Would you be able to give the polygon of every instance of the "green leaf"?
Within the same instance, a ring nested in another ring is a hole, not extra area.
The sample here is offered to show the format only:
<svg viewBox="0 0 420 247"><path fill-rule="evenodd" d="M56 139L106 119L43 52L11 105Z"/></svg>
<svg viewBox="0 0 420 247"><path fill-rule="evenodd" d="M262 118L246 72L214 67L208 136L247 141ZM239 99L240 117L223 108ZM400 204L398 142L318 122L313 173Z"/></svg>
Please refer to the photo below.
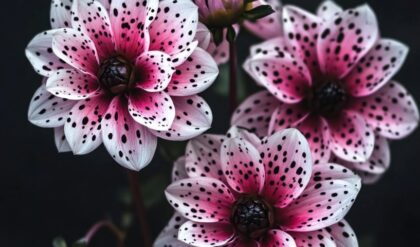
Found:
<svg viewBox="0 0 420 247"><path fill-rule="evenodd" d="M64 238L60 237L57 237L53 239L52 243L53 247L67 247L66 240L65 242Z"/></svg>
<svg viewBox="0 0 420 247"><path fill-rule="evenodd" d="M247 11L243 14L243 16L246 20L255 21L262 18L267 16L275 12L271 6L267 5L262 5Z"/></svg>
<svg viewBox="0 0 420 247"><path fill-rule="evenodd" d="M230 25L227 29L226 38L229 43L231 43L235 42L236 37L236 33L235 29L231 26Z"/></svg>
<svg viewBox="0 0 420 247"><path fill-rule="evenodd" d="M221 28L217 28L212 30L213 36L213 41L215 42L216 46L220 45L222 43L223 39L223 29Z"/></svg>

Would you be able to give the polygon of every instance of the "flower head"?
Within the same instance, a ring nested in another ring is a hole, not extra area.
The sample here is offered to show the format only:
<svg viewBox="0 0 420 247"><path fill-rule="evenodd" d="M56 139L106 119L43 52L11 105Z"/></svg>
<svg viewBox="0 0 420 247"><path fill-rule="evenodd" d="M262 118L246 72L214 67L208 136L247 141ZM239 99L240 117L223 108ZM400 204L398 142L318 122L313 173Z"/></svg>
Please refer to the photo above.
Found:
<svg viewBox="0 0 420 247"><path fill-rule="evenodd" d="M197 40L204 42L199 42L199 46L209 52L214 58L219 65L227 62L229 58L229 42L227 38L229 36L233 38L237 36L240 30L240 24L257 36L263 38L268 38L275 37L282 34L281 25L281 19L280 12L272 13L273 10L280 10L280 0L263 0L255 1L233 0L218 0L214 1L200 0L193 0L199 8L199 19L200 21L197 33Z"/></svg>
<svg viewBox="0 0 420 247"><path fill-rule="evenodd" d="M168 200L177 213L156 243L163 243L163 238L170 243L177 243L173 237L179 227L178 240L192 246L278 246L327 245L335 241L344 243L348 246L357 246L357 241L353 232L343 218L350 208L360 188L360 178L349 170L339 165L331 164L320 166L313 166L308 143L300 132L294 129L283 130L262 140L248 132L233 128L228 137L213 135L206 135L193 140L188 144L185 161L185 169L182 168L183 160L178 161L174 172L176 181L166 189L166 195ZM181 179L186 176L190 178Z"/></svg>
<svg viewBox="0 0 420 247"><path fill-rule="evenodd" d="M232 123L255 131L262 136L285 128L296 127L308 138L315 164L323 163L336 158L358 172L362 176L377 176L383 173L389 165L389 151L387 139L399 139L408 135L417 127L419 119L418 109L412 97L400 83L390 80L401 67L409 50L404 44L397 41L380 37L376 18L370 7L365 5L353 9L343 10L331 1L327 1L318 9L318 15L314 15L296 7L285 6L282 13L283 19L284 36L272 39L251 48L251 55L244 65L245 70L261 85L265 87L268 91L258 93L252 96L239 107L232 118Z"/></svg>
<svg viewBox="0 0 420 247"><path fill-rule="evenodd" d="M116 1L82 0L53 0L51 8L51 22L53 29L37 35L27 47L26 54L36 71L46 79L34 96L29 109L29 121L41 127L56 127L56 141L63 152L71 150L76 154L85 154L91 152L103 142L108 151L119 164L131 169L139 170L149 163L153 156L156 146L156 136L171 140L185 140L198 135L209 128L212 120L210 108L202 98L196 95L208 88L215 79L218 73L217 65L209 54L197 46L195 37L198 21L197 7L190 0L172 1L149 0L140 2L133 0Z"/></svg>

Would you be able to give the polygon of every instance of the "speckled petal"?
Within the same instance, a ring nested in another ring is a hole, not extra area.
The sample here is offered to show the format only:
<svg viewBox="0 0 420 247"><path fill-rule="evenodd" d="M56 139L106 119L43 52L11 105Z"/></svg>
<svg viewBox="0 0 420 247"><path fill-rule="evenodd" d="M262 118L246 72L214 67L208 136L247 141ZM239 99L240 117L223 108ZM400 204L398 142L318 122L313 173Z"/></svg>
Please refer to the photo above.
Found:
<svg viewBox="0 0 420 247"><path fill-rule="evenodd" d="M208 247L219 246L223 246L230 242L234 235L234 231L233 227L229 224L225 223L199 223L188 221L180 227L178 238L182 241L193 246Z"/></svg>
<svg viewBox="0 0 420 247"><path fill-rule="evenodd" d="M213 120L213 116L210 107L202 97L195 95L196 96L176 97L172 97L175 109L175 117L170 127L167 131L161 130L151 130L151 132L160 137L164 139L176 141L183 141L188 140L197 136L208 130L211 126ZM167 113L166 116L170 116Z"/></svg>
<svg viewBox="0 0 420 247"><path fill-rule="evenodd" d="M223 222L228 223L230 220L231 208L234 202L234 197L227 185L217 179L204 177L202 178L191 178L178 181L170 185L165 192L167 198L169 202L174 208L176 210L188 219L197 222L210 223Z"/></svg>
<svg viewBox="0 0 420 247"><path fill-rule="evenodd" d="M109 107L102 120L102 137L105 147L117 163L126 168L137 171L141 170L150 163L154 156L157 144L157 139L154 135L150 133L148 129L135 121L128 112L128 106L125 98L119 97L114 97Z"/></svg>

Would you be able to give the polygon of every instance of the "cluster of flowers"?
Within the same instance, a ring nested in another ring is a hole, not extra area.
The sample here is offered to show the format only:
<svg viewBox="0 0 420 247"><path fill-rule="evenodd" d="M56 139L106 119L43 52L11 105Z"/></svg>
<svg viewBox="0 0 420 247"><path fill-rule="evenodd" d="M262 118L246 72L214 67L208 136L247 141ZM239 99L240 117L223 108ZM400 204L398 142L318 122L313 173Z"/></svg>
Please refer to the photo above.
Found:
<svg viewBox="0 0 420 247"><path fill-rule="evenodd" d="M331 1L323 2L316 15L294 6L281 6L277 0L175 0L53 0L51 10L51 29L36 36L27 47L26 54L33 67L44 79L32 99L28 115L30 122L40 127L54 128L56 145L59 151L86 155L103 143L112 157L122 166L138 171L150 163L155 153L158 138L175 141L190 140L184 157L174 163L173 182L166 190L166 197L177 212L155 243L155 247L208 246L252 247L265 246L358 246L356 236L344 217L354 202L362 183L374 183L390 166L389 140L401 139L415 130L419 120L418 109L412 97L401 84L392 79L405 60L409 48L400 42L380 36L375 14L368 5L344 10ZM264 90L249 97L235 110L231 121L232 127L226 135L200 135L211 127L212 113L209 105L198 95L212 85L218 74L218 65L228 61L229 45L242 26L266 41L251 47L249 57L243 65L244 69Z"/></svg>

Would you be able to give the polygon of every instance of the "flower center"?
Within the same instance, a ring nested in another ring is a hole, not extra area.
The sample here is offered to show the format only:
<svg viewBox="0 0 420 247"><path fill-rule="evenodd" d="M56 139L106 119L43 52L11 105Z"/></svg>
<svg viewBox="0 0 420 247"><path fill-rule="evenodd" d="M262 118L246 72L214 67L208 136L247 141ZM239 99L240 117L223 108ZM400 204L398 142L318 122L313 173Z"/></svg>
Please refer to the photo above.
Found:
<svg viewBox="0 0 420 247"><path fill-rule="evenodd" d="M127 60L120 56L116 56L103 61L99 70L98 77L101 84L106 89L113 94L119 94L124 93L127 89L131 87L134 81L134 70L132 65Z"/></svg>
<svg viewBox="0 0 420 247"><path fill-rule="evenodd" d="M271 228L274 223L274 217L272 207L268 204L261 198L256 196L245 196L238 200L233 209L231 220L237 231L239 233L245 237L258 238L269 229Z"/></svg>
<svg viewBox="0 0 420 247"><path fill-rule="evenodd" d="M309 104L309 108L311 108L312 112L328 117L336 114L340 112L346 104L348 96L345 90L339 83L333 82L326 82L315 88L310 97Z"/></svg>

